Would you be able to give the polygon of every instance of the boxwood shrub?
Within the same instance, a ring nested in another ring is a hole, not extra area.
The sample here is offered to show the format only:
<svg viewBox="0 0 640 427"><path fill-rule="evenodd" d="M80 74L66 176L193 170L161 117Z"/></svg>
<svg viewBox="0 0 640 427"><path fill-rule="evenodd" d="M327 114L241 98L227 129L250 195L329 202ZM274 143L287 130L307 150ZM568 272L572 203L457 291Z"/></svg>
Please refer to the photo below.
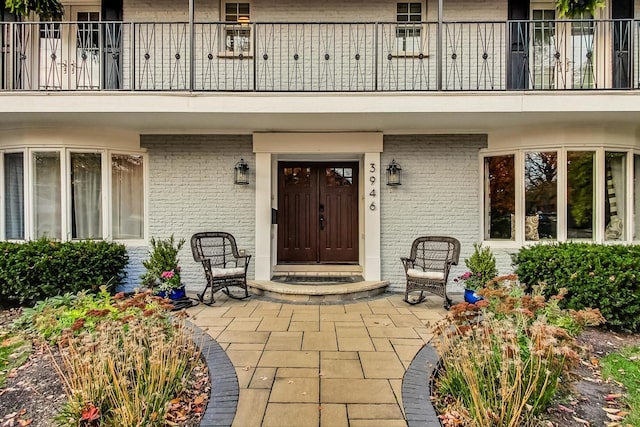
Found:
<svg viewBox="0 0 640 427"><path fill-rule="evenodd" d="M4 306L20 304L30 304L48 297L68 293L76 293L81 290L96 290L102 285L106 285L108 290L113 290L126 276L125 268L128 262L128 256L124 245L115 243L101 241L59 242L41 239L24 243L0 242L0 305Z"/></svg>
<svg viewBox="0 0 640 427"><path fill-rule="evenodd" d="M606 321L609 328L636 331L640 330L640 245L605 245L581 243L560 243L551 245L539 245L523 248L514 256L514 261L520 281L530 287L541 282L545 283L545 296L555 295L560 288L568 288L568 293L562 303L565 307L578 310L586 307L599 308Z"/></svg>

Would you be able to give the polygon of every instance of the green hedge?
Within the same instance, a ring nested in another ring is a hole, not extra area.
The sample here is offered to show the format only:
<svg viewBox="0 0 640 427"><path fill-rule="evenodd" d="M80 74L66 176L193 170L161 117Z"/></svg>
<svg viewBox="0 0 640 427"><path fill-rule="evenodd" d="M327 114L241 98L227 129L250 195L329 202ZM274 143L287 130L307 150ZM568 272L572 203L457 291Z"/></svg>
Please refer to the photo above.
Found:
<svg viewBox="0 0 640 427"><path fill-rule="evenodd" d="M520 281L530 287L541 282L545 283L545 296L556 294L559 288L567 288L568 292L563 303L566 308L581 309L586 307L599 308L610 328L636 331L640 330L640 245L603 245L580 243L562 243L553 245L538 245L521 249L514 259Z"/></svg>
<svg viewBox="0 0 640 427"><path fill-rule="evenodd" d="M99 286L106 285L108 290L113 290L126 275L125 268L128 262L128 256L124 245L102 241L56 242L45 239L23 243L0 242L0 301L0 305L30 304L51 296L68 293L76 293L82 290L97 290Z"/></svg>

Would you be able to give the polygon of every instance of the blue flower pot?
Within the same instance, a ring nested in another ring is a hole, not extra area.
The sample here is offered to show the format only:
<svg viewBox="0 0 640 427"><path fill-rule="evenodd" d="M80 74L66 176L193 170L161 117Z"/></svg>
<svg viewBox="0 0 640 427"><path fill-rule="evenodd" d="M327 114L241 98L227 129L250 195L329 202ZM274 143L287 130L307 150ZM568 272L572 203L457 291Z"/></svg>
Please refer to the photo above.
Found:
<svg viewBox="0 0 640 427"><path fill-rule="evenodd" d="M184 285L183 287L171 289L168 294L168 296L166 291L159 291L155 294L162 298L167 298L172 300L176 300L181 299L186 297L186 293Z"/></svg>
<svg viewBox="0 0 640 427"><path fill-rule="evenodd" d="M473 304L484 299L480 295L476 294L474 290L470 289L465 289L464 296L464 301L468 303Z"/></svg>

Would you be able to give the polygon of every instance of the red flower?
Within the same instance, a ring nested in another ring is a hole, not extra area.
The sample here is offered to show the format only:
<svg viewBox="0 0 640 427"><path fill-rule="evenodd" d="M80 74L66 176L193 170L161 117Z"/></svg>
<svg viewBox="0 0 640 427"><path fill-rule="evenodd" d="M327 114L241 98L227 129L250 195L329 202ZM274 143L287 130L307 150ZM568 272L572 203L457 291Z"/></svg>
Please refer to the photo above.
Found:
<svg viewBox="0 0 640 427"><path fill-rule="evenodd" d="M100 410L97 408L91 403L89 403L88 408L83 410L82 413L81 417L81 421L85 421L92 422L98 420L100 417Z"/></svg>

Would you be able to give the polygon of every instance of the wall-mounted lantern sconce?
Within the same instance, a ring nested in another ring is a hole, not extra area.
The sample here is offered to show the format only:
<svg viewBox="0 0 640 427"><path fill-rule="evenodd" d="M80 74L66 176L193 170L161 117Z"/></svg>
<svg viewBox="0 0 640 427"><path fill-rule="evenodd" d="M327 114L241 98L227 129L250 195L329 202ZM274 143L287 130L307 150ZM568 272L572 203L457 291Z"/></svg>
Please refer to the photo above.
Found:
<svg viewBox="0 0 640 427"><path fill-rule="evenodd" d="M234 184L241 185L249 185L248 176L248 172L249 168L247 163L242 159L235 165L234 170Z"/></svg>
<svg viewBox="0 0 640 427"><path fill-rule="evenodd" d="M400 165L394 159L389 165L387 169L387 185L392 186L398 186L402 184L402 169Z"/></svg>

